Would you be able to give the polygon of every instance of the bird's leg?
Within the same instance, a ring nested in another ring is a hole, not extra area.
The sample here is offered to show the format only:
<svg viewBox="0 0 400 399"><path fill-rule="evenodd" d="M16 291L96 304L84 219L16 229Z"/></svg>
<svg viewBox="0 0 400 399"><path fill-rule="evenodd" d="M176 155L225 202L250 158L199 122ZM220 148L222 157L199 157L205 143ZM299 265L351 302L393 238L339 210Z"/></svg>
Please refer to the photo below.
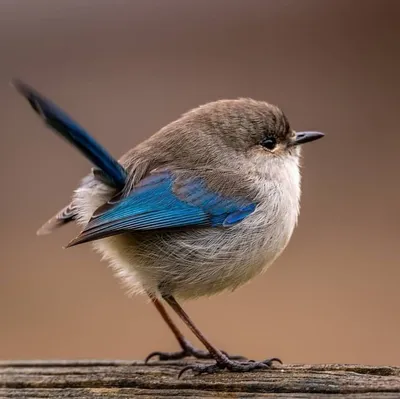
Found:
<svg viewBox="0 0 400 399"><path fill-rule="evenodd" d="M146 364L151 358L158 356L159 360L163 361L166 360L177 360L192 356L198 359L213 359L212 355L207 351L200 350L195 348L183 335L168 314L166 310L162 304L158 299L151 295L149 295L153 303L160 314L166 323L173 333L178 342L182 349L181 351L175 352L163 352L157 351L150 353L145 360ZM241 356L230 356L223 352L227 356L231 359L246 359Z"/></svg>
<svg viewBox="0 0 400 399"><path fill-rule="evenodd" d="M276 358L271 358L260 362L250 361L235 361L209 343L209 342L194 324L186 313L178 303L173 296L163 296L164 299L184 322L198 339L199 339L209 352L212 358L215 359L216 363L211 365L193 365L185 367L179 372L179 377L188 370L192 370L197 374L207 373L211 374L225 369L235 372L245 372L260 369L270 368L274 362L282 363L280 359Z"/></svg>

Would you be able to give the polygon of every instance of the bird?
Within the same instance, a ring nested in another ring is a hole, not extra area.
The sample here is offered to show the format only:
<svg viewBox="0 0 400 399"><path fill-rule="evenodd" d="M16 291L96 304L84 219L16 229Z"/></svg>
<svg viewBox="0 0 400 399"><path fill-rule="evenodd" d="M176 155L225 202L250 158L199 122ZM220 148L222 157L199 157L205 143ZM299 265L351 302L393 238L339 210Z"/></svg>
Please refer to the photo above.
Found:
<svg viewBox="0 0 400 399"><path fill-rule="evenodd" d="M197 374L223 371L242 372L270 368L280 358L270 358L263 361L248 360L241 356L231 356L214 346L197 327L181 305L181 301L217 294L226 291L233 291L264 271L276 260L288 244L298 221L301 191L301 146L325 136L317 131L298 132L292 129L286 116L279 107L267 102L246 98L216 100L191 109L130 150L117 160L107 151L82 127L53 102L19 79L13 79L11 84L29 103L46 125L79 150L93 165L74 192L69 203L38 230L39 235L47 234L74 220L83 230L68 244L67 248L89 242L110 264L131 293L147 295L175 336L181 348L178 352L153 352L146 358L146 362L155 356L160 360L181 359L189 356L213 360L212 364L196 363L182 368L178 377L189 370ZM177 314L207 350L197 350L181 332L168 314L165 304Z"/></svg>

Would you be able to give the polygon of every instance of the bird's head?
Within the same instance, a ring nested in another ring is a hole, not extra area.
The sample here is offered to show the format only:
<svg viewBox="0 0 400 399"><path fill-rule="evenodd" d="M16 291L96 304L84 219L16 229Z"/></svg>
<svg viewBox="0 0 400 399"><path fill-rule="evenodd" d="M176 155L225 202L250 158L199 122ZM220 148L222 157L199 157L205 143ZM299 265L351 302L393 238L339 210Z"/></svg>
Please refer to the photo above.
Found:
<svg viewBox="0 0 400 399"><path fill-rule="evenodd" d="M222 100L209 103L191 111L184 116L200 125L202 132L212 137L214 145L224 147L230 152L245 153L249 155L257 155L257 158L263 157L275 157L298 156L300 152L300 146L323 137L323 133L312 131L296 132L291 128L287 118L280 108L265 102L245 98L233 100Z"/></svg>

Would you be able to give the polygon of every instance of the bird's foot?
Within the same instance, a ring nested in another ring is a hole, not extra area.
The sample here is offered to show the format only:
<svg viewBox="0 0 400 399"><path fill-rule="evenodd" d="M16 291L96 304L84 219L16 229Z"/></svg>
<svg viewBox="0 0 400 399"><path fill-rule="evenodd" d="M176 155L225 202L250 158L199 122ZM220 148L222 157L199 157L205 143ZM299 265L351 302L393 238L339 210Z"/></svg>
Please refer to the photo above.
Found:
<svg viewBox="0 0 400 399"><path fill-rule="evenodd" d="M158 356L158 361L177 360L183 359L189 357L193 357L199 359L213 359L212 355L207 351L196 349L189 341L185 340L181 342L182 351L173 352L164 352L156 351L151 353L146 357L145 362L146 363L151 359ZM236 360L246 360L246 358L242 356L236 355L229 355L223 351L222 352L227 359Z"/></svg>
<svg viewBox="0 0 400 399"><path fill-rule="evenodd" d="M179 372L178 379L187 371L192 370L196 375L205 374L211 374L219 372L225 369L232 372L247 372L259 369L268 369L272 367L274 362L282 364L282 361L278 358L271 358L260 362L252 361L254 360L246 361L235 361L230 359L226 357L223 357L214 364L210 365L200 365L202 364L186 366Z"/></svg>

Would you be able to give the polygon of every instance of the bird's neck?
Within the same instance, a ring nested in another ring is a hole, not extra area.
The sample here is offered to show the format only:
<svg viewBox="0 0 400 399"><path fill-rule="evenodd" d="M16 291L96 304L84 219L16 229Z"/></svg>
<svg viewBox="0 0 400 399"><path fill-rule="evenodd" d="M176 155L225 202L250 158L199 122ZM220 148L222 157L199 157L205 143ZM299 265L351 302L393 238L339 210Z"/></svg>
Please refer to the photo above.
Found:
<svg viewBox="0 0 400 399"><path fill-rule="evenodd" d="M257 178L263 187L261 195L265 196L267 191L268 197L273 192L277 192L290 202L293 209L299 209L299 204L301 192L300 158L297 154L283 157L263 157L257 166Z"/></svg>

